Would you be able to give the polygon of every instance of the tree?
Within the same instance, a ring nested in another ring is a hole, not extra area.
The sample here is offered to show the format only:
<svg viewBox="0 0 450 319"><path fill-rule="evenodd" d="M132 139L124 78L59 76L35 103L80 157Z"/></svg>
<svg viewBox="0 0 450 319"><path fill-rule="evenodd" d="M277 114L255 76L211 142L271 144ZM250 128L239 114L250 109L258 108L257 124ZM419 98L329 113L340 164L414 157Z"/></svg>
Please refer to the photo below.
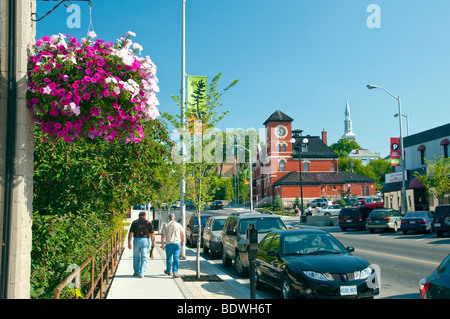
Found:
<svg viewBox="0 0 450 319"><path fill-rule="evenodd" d="M353 150L354 149L361 149L360 145L355 141L351 141L345 138L341 138L338 142L331 145L330 146L331 149L337 154L338 154L339 158L344 158L348 157L349 152Z"/></svg>
<svg viewBox="0 0 450 319"><path fill-rule="evenodd" d="M196 135L190 135L188 130L180 125L180 115L173 116L167 113L162 114L180 133L183 138L183 142L187 145L188 157L180 160L185 161L183 175L186 182L186 198L192 200L196 205L196 212L198 220L198 224L201 225L201 212L205 206L208 200L212 199L215 193L215 169L223 157L214 163L214 158L205 159L207 149L214 155L219 154L220 150L215 147L215 145L222 150L223 144L215 144L213 137L204 142L204 134L209 134L214 129L216 124L229 112L225 111L218 112L217 108L224 106L220 99L229 89L238 83L238 79L233 81L223 89L221 93L217 92L217 86L222 74L220 73L212 79L209 89L203 102L204 108L199 115L195 106L189 104L185 114L186 118L194 118L200 121L200 134ZM197 278L200 278L200 264L201 226L199 230L197 245L197 254L196 258L197 264ZM180 97L172 95L173 100L182 108Z"/></svg>
<svg viewBox="0 0 450 319"><path fill-rule="evenodd" d="M427 174L423 175L415 174L415 176L426 188L429 195L437 197L439 204L443 204L444 197L450 193L450 158L445 158L441 155L437 160L436 155L434 160L425 159L427 166Z"/></svg>

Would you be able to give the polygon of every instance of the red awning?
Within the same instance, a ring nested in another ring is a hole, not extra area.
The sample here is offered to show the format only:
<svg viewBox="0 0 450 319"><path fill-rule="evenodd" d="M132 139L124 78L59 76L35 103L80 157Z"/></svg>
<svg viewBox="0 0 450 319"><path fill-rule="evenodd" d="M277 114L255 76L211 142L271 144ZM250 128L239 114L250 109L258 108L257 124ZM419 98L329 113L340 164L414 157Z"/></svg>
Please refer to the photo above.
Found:
<svg viewBox="0 0 450 319"><path fill-rule="evenodd" d="M422 151L426 149L427 148L423 145L420 145L417 150L418 151Z"/></svg>
<svg viewBox="0 0 450 319"><path fill-rule="evenodd" d="M421 188L422 189L426 188L417 178L413 178L409 184L409 188L413 188L417 189Z"/></svg>

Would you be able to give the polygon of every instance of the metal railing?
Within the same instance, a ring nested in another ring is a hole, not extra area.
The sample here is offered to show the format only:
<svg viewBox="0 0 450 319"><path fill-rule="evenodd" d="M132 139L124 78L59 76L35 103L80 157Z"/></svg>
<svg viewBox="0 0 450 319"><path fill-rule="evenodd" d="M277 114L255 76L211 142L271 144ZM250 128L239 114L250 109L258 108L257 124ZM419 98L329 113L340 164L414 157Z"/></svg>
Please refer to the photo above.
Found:
<svg viewBox="0 0 450 319"><path fill-rule="evenodd" d="M53 291L53 299L69 299L65 297L74 295L74 300L82 297L85 299L104 299L108 287L117 267L122 253L124 249L124 230L122 229L113 234L110 238L97 249L95 253L80 266L76 266L72 273L63 280ZM80 279L83 270L87 271L90 270L90 274L89 279L84 282L80 288ZM70 294L65 293L63 297L60 296L66 286ZM81 290L85 291L85 295L82 296Z"/></svg>

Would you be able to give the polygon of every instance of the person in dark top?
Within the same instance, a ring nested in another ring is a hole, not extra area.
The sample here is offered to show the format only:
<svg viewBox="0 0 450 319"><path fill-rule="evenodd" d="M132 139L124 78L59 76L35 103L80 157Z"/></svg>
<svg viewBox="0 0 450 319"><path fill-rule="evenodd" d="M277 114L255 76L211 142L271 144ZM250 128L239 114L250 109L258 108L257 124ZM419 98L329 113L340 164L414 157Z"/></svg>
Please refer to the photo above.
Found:
<svg viewBox="0 0 450 319"><path fill-rule="evenodd" d="M151 222L146 219L146 213L142 211L139 214L139 218L132 222L129 230L128 241L128 248L132 250L132 239L134 236L133 245L134 245L133 252L133 264L134 272L133 276L143 278L146 271L147 263L147 256L149 252L150 242L150 238L152 242L152 249L155 245L155 239L153 226Z"/></svg>

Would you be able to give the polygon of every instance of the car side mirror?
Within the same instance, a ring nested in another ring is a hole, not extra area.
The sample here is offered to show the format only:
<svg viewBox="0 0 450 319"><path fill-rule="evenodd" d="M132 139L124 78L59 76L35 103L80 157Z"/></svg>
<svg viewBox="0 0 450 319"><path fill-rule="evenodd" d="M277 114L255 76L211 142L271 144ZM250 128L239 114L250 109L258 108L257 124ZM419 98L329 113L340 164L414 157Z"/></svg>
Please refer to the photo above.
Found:
<svg viewBox="0 0 450 319"><path fill-rule="evenodd" d="M353 246L350 246L346 247L347 251L350 252L350 253L355 251L355 248Z"/></svg>
<svg viewBox="0 0 450 319"><path fill-rule="evenodd" d="M227 230L226 233L228 235L236 235L236 231L234 230Z"/></svg>

